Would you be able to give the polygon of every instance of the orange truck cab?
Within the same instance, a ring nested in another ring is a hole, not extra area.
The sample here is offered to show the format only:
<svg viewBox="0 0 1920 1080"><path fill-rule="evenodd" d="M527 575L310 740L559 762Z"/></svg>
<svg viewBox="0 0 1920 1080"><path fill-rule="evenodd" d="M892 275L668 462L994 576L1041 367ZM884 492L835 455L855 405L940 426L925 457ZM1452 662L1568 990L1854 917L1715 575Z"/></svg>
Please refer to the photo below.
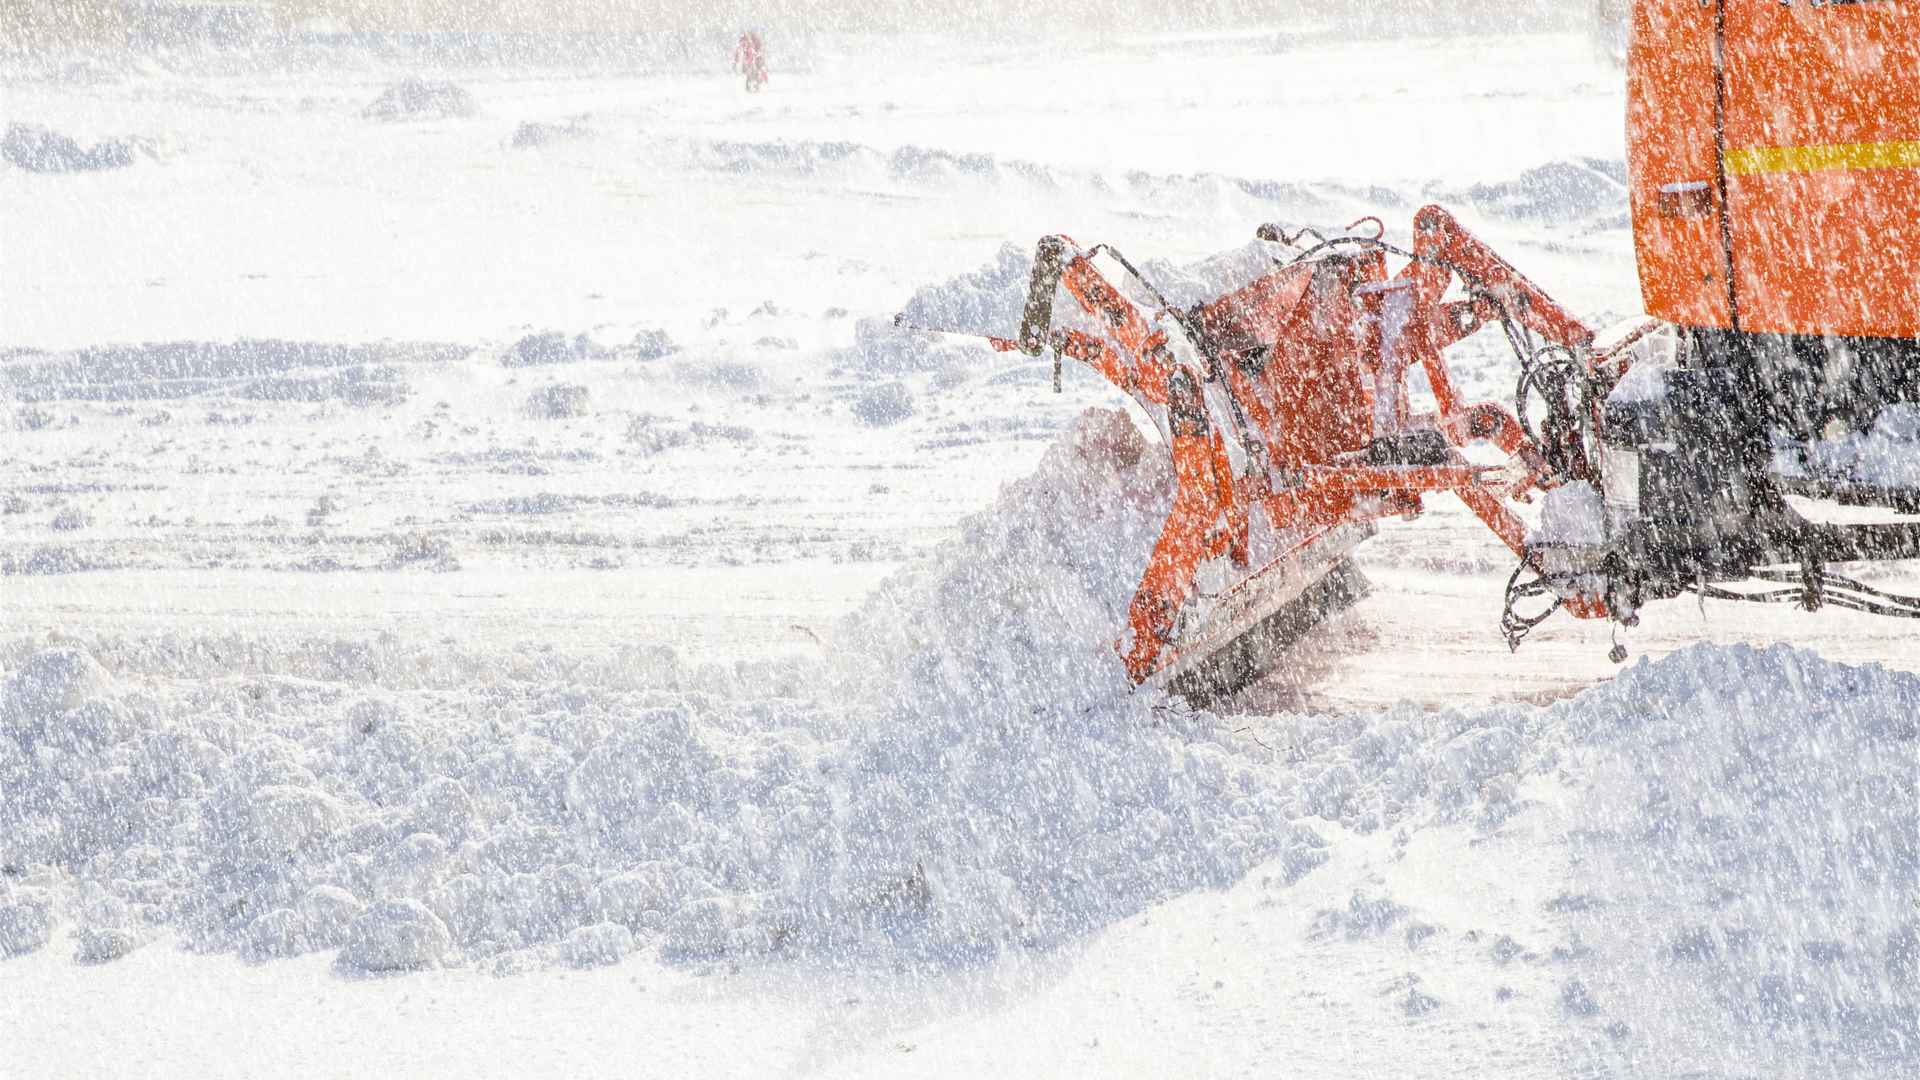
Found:
<svg viewBox="0 0 1920 1080"><path fill-rule="evenodd" d="M1690 329L1696 363L1730 370L1722 387L1754 423L1810 437L1840 422L1856 427L1871 423L1882 404L1920 397L1920 133L1920 3L1903 0L1640 0L1633 7L1628 64L1628 122L1633 224L1644 304L1649 315Z"/></svg>

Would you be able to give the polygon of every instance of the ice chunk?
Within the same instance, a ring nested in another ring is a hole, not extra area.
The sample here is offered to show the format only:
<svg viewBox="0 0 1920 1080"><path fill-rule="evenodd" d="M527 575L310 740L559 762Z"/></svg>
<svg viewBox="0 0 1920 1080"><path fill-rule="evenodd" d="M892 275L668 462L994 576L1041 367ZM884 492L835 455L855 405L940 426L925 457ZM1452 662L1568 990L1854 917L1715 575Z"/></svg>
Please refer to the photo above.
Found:
<svg viewBox="0 0 1920 1080"><path fill-rule="evenodd" d="M120 927L83 927L76 931L74 938L75 945L74 960L82 964L104 964L124 957L139 947L142 941L133 931Z"/></svg>
<svg viewBox="0 0 1920 1080"><path fill-rule="evenodd" d="M351 892L337 886L324 885L311 888L300 900L298 910L303 929L315 947L333 947L344 943L350 934L352 923L364 912L365 907Z"/></svg>
<svg viewBox="0 0 1920 1080"><path fill-rule="evenodd" d="M434 776L421 785L414 797L412 822L414 830L438 835L451 843L457 844L466 838L478 811L473 798L459 781L447 776Z"/></svg>
<svg viewBox="0 0 1920 1080"><path fill-rule="evenodd" d="M297 955L312 949L304 921L298 912L287 908L275 908L264 913L247 925L241 947L242 956L252 960L260 960Z"/></svg>
<svg viewBox="0 0 1920 1080"><path fill-rule="evenodd" d="M575 929L563 942L561 948L568 961L578 967L594 967L616 963L634 950L635 941L632 934L626 927L612 923L599 923Z"/></svg>
<svg viewBox="0 0 1920 1080"><path fill-rule="evenodd" d="M13 887L10 895L0 894L0 958L26 954L45 946L51 937L54 923L52 897L45 889L30 887Z"/></svg>
<svg viewBox="0 0 1920 1080"><path fill-rule="evenodd" d="M369 908L352 923L337 962L343 968L371 973L415 970L440 965L452 947L451 936L445 924L423 904L414 899L397 899L382 902Z"/></svg>
<svg viewBox="0 0 1920 1080"><path fill-rule="evenodd" d="M320 791L286 785L267 785L253 792L250 804L252 854L258 857L283 857L300 849L315 839L328 835L347 820L347 813L337 801Z"/></svg>
<svg viewBox="0 0 1920 1080"><path fill-rule="evenodd" d="M93 656L82 647L63 645L35 652L6 683L4 697L0 699L11 722L20 723L29 717L41 717L79 707L84 701L107 694L113 679Z"/></svg>

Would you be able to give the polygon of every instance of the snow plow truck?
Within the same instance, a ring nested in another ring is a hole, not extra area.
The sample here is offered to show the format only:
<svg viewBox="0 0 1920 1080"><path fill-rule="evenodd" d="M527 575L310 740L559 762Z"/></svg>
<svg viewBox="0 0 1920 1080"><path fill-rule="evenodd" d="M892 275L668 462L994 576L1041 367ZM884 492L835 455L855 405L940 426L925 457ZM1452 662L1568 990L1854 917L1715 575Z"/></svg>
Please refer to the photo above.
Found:
<svg viewBox="0 0 1920 1080"><path fill-rule="evenodd" d="M1250 284L1193 306L1175 307L1118 251L1052 235L1039 240L1023 316L1012 337L988 339L996 348L1088 364L1144 408L1173 458L1176 491L1117 642L1131 680L1211 697L1255 680L1293 640L1365 592L1350 555L1386 519L1418 515L1429 495L1457 496L1515 555L1501 626L1511 647L1554 611L1633 626L1643 606L1682 595L1920 617L1920 598L1891 595L1840 574L1836 564L1920 558L1920 500L1911 488L1822 474L1809 464L1814 443L1868 428L1886 407L1920 401L1920 4L1865 1L1636 0L1630 14L1627 115L1631 218L1645 316L1597 334L1438 205L1418 210L1406 246L1389 243L1377 221L1327 233L1260 226L1272 266ZM1511 344L1519 370L1512 403L1464 401L1449 374L1446 349L1472 334L1499 331ZM1808 498L1880 507L1891 520L1844 525L1804 510ZM1431 394L1415 408L1406 382L1417 365ZM1525 523L1514 504L1539 501L1536 524ZM1195 588L1203 571L1225 587Z"/></svg>

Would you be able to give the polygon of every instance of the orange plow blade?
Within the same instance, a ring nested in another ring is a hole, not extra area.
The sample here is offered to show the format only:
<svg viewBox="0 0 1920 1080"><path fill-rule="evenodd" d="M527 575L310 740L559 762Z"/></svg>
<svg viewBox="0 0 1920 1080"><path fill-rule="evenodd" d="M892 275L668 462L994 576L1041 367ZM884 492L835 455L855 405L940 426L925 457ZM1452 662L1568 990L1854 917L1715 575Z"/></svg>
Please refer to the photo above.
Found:
<svg viewBox="0 0 1920 1080"><path fill-rule="evenodd" d="M1370 585L1350 557L1353 551L1376 531L1371 523L1338 525L1314 532L1282 555L1212 596L1195 598L1173 642L1159 652L1160 667L1145 681L1201 703L1232 695L1284 664L1285 652L1317 628L1367 595Z"/></svg>

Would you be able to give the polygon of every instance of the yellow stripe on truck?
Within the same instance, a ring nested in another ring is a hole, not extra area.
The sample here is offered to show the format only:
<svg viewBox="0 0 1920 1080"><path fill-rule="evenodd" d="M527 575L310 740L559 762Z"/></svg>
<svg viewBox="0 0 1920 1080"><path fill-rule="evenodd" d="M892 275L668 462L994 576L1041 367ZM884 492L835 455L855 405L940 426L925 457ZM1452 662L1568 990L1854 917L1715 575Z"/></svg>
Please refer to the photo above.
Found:
<svg viewBox="0 0 1920 1080"><path fill-rule="evenodd" d="M1778 147L1758 147L1726 151L1725 159L1726 172L1731 176L1743 176L1773 173L1904 168L1920 168L1920 141L1892 141L1885 142Z"/></svg>

